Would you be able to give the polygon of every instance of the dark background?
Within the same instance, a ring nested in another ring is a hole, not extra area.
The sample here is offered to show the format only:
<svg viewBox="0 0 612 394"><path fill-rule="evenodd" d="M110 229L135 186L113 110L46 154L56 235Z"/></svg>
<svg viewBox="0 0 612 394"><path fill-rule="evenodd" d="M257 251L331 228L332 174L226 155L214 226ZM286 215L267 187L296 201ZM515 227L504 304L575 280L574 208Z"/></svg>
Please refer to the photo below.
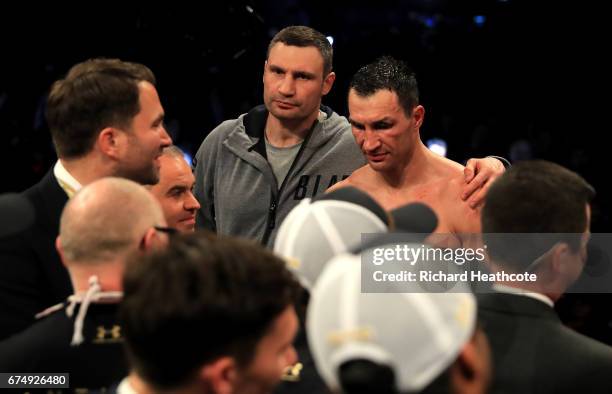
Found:
<svg viewBox="0 0 612 394"><path fill-rule="evenodd" d="M421 138L443 137L449 145L448 157L458 161L490 154L502 155L515 162L529 157L555 161L580 173L597 188L598 196L594 208L592 232L610 232L608 143L610 103L610 63L605 60L610 51L610 21L604 6L594 2L561 2L505 0L459 1L442 0L376 1L229 1L195 4L149 4L140 8L108 3L93 3L89 7L47 8L32 4L10 12L7 5L0 6L0 167L2 171L1 191L21 191L39 180L56 160L44 116L45 95L52 82L64 75L73 64L91 57L114 57L144 63L156 73L161 100L167 112L167 127L177 144L193 155L208 132L224 119L234 118L261 102L263 65L268 40L283 27L296 24L308 25L334 38L336 85L323 103L346 115L346 91L351 75L361 66L386 53L405 60L417 72L426 118ZM593 296L574 301L560 311L566 321L591 335L612 342L609 313L600 312L610 309L606 298Z"/></svg>

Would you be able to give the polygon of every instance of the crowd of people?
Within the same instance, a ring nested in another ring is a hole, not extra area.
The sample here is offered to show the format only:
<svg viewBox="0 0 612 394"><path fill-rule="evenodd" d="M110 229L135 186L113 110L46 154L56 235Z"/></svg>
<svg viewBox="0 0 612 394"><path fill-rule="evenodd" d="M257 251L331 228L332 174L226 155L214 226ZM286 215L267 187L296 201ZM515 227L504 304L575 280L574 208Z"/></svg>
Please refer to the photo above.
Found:
<svg viewBox="0 0 612 394"><path fill-rule="evenodd" d="M579 175L551 161L523 161L512 166L502 157L473 158L463 165L433 153L421 140L420 128L427 119L415 75L403 61L385 55L357 70L346 93L349 113L343 116L321 103L334 86L333 49L326 36L307 26L290 26L279 31L269 43L263 71L263 104L219 125L205 137L191 164L174 144L164 125L165 114L154 73L145 65L114 59L94 58L75 65L49 89L46 117L57 155L56 163L40 181L19 195L34 215L26 224L3 223L0 233L0 373L70 373L70 389L127 393L183 392L188 393L563 393L612 391L612 348L563 326L553 306L579 277L586 263L594 189ZM409 240L433 248L464 248L487 244L489 272L532 272L541 279L532 283L498 281L485 292L477 292L466 283L451 292L409 291L392 283L385 293L364 293L362 263L373 249L391 244L386 234L403 232L422 234ZM489 235L502 233L553 234L525 245ZM381 235L362 243L363 232Z"/></svg>

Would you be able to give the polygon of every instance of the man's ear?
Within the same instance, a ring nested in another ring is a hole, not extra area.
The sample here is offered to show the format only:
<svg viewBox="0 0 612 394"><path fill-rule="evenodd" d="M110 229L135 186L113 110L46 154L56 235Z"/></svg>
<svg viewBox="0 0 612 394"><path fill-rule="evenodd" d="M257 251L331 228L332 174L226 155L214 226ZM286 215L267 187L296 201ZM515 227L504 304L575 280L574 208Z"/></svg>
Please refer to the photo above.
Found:
<svg viewBox="0 0 612 394"><path fill-rule="evenodd" d="M471 339L465 344L454 363L450 366L450 380L455 393L466 393L485 392L490 380L491 363L489 346L484 332L477 328Z"/></svg>
<svg viewBox="0 0 612 394"><path fill-rule="evenodd" d="M116 128L112 127L107 127L102 130L98 135L96 142L99 151L105 155L114 159L118 159L121 155L125 145L125 141L127 137L126 133Z"/></svg>
<svg viewBox="0 0 612 394"><path fill-rule="evenodd" d="M56 238L55 242L55 246L58 253L60 257L60 259L63 265L66 266L64 255L63 247L62 245L60 236L58 235Z"/></svg>
<svg viewBox="0 0 612 394"><path fill-rule="evenodd" d="M199 377L205 387L210 387L214 393L225 394L233 393L237 384L237 380L238 376L237 371L237 367L233 358L229 357L221 357L214 361L205 365L200 370Z"/></svg>
<svg viewBox="0 0 612 394"><path fill-rule="evenodd" d="M332 87L335 80L336 76L334 72L330 72L325 78L323 82L323 86L322 93L323 96L328 94Z"/></svg>
<svg viewBox="0 0 612 394"><path fill-rule="evenodd" d="M569 270L573 268L567 265L573 260L568 259L572 252L568 244L564 243L559 243L554 245L551 252L551 266L555 274L565 274Z"/></svg>
<svg viewBox="0 0 612 394"><path fill-rule="evenodd" d="M415 122L415 126L417 129L421 127L422 124L424 119L425 111L424 107L421 105L417 105L414 109L413 107L412 116Z"/></svg>
<svg viewBox="0 0 612 394"><path fill-rule="evenodd" d="M145 234L141 240L139 247L141 252L148 252L152 250L157 249L167 244L167 235L162 234L152 227L147 230Z"/></svg>
<svg viewBox="0 0 612 394"><path fill-rule="evenodd" d="M265 81L265 74L267 66L267 60L264 61L264 66L262 76L262 81L266 82Z"/></svg>
<svg viewBox="0 0 612 394"><path fill-rule="evenodd" d="M477 366L477 354L476 348L473 342L469 340L464 346L457 358L456 362L453 366L461 379L466 380L472 380L476 374Z"/></svg>

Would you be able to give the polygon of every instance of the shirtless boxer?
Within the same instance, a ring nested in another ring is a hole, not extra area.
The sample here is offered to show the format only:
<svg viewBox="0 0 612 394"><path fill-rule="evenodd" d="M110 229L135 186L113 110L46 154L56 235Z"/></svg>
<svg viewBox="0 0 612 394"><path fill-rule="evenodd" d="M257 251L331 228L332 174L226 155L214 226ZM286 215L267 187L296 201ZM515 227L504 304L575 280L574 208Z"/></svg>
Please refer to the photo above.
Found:
<svg viewBox="0 0 612 394"><path fill-rule="evenodd" d="M480 206L473 208L460 198L464 181L464 166L435 154L424 145L420 138L420 129L424 116L424 107L419 105L417 81L405 64L390 57L383 57L359 70L351 82L348 98L348 103L353 134L369 164L358 169L347 179L333 186L330 190L350 185L367 192L387 210L412 202L424 202L438 214L439 223L435 233L453 234L442 243L446 246L459 246L466 243L456 234L465 233L480 233ZM499 162L499 171L490 177L488 184L504 170Z"/></svg>

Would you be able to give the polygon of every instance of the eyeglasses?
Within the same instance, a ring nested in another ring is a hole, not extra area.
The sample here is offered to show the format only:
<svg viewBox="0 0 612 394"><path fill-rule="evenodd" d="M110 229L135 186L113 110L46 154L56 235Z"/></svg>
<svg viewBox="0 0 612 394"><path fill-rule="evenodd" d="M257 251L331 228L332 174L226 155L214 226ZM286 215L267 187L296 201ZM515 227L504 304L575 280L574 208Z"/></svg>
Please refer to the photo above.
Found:
<svg viewBox="0 0 612 394"><path fill-rule="evenodd" d="M166 241L173 238L178 232L178 230L174 228L161 226L153 226L153 229L160 232L167 234L167 238ZM140 242L139 249L144 251L148 249L146 238L150 230L150 228L149 227L146 234L141 238Z"/></svg>

